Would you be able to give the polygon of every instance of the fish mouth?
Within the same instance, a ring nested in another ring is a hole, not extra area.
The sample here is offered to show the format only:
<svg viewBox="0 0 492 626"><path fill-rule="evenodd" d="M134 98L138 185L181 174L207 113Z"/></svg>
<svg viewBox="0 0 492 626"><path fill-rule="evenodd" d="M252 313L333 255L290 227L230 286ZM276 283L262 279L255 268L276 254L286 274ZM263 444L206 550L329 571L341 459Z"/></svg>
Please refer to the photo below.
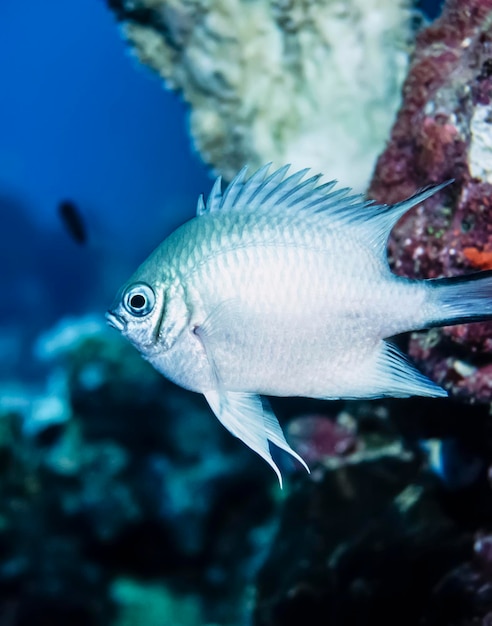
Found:
<svg viewBox="0 0 492 626"><path fill-rule="evenodd" d="M113 312L108 310L105 315L106 320L109 325L114 328L122 332L125 328L126 325L122 318Z"/></svg>

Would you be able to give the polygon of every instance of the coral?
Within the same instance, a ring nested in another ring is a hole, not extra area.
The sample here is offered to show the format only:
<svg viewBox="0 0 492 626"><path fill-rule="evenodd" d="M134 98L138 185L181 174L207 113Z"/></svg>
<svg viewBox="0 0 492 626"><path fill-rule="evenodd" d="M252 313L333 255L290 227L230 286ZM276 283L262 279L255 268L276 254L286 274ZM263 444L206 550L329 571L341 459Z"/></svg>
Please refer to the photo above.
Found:
<svg viewBox="0 0 492 626"><path fill-rule="evenodd" d="M357 416L352 415L348 410L342 412L334 419L324 415L307 415L297 416L288 423L286 429L287 440L308 464L313 471L313 476L316 481L319 473L315 469L318 465L324 470L344 467L383 458L396 458L407 461L414 459L412 453L403 446L396 432L391 429L387 411L383 406L374 405L366 415L363 403L353 405L357 410Z"/></svg>
<svg viewBox="0 0 492 626"><path fill-rule="evenodd" d="M141 61L155 69L169 87L180 91L190 106L191 131L197 148L204 160L229 180L246 162L255 168L271 160L278 166L288 162L299 168L309 166L362 190L367 185L376 157L383 147L399 102L399 90L407 65L412 29L408 0L348 0L342 3L335 0L312 1L298 0L222 0L218 2L203 0L107 0L123 25L123 31Z"/></svg>
<svg viewBox="0 0 492 626"><path fill-rule="evenodd" d="M293 626L303 622L314 626L328 624L386 624L415 625L425 614L426 603L433 587L449 570L450 566L459 564L465 557L468 546L466 539L436 503L430 486L421 481L415 462L391 457L381 457L325 472L323 478L309 484L299 481L284 508L278 534L269 557L258 578L258 592L254 622L256 626Z"/></svg>
<svg viewBox="0 0 492 626"><path fill-rule="evenodd" d="M474 541L473 552L466 561L460 564L445 575L441 581L435 586L429 609L428 623L446 626L451 623L464 626L472 626L476 625L487 626L492 623L491 536L478 533Z"/></svg>
<svg viewBox="0 0 492 626"><path fill-rule="evenodd" d="M324 415L304 415L290 421L287 428L286 436L290 444L306 462L311 468L314 463L325 462L329 459L340 459L340 462L357 449L358 443L355 431L355 424L347 413L345 419L341 418L338 423Z"/></svg>
<svg viewBox="0 0 492 626"><path fill-rule="evenodd" d="M309 416L304 424L296 418L286 428L314 458L311 477L306 478L300 471L293 479L291 491L282 509L279 527L269 555L258 576L254 626L293 626L304 622L314 626L328 624L429 625L436 626L488 624L492 607L491 540L487 530L492 526L492 502L489 480L484 471L477 473L472 454L456 455L456 446L442 446L439 477L435 473L432 459L421 452L417 440L425 435L440 436L442 432L452 432L467 450L486 458L492 458L492 441L487 407L475 407L479 412L468 411L475 428L463 423L463 406L457 403L416 400L411 402L370 403L350 402L331 419L317 415ZM461 484L450 484L458 476ZM344 443L340 452L337 442Z"/></svg>
<svg viewBox="0 0 492 626"><path fill-rule="evenodd" d="M161 584L144 584L134 580L119 578L112 583L111 594L118 608L118 614L113 626L134 626L144 624L148 626L163 626L163 616L169 616L168 620L172 622L172 626L201 626L203 621L198 600L194 597L190 596L181 597L173 593Z"/></svg>
<svg viewBox="0 0 492 626"><path fill-rule="evenodd" d="M83 548L84 541L80 533L75 532L70 520L61 511L59 495L60 490L72 491L73 486L57 479L45 465L45 455L53 434L53 424L44 421L45 430L26 431L23 425L25 415L29 416L29 407L36 398L35 392L26 388L24 392L25 402L0 408L1 433L0 438L0 520L0 553L1 557L0 580L0 622L9 626L23 626L34 623L43 623L58 626L69 623L75 626L104 626L112 615L112 605L108 597L107 577L101 564L94 561ZM21 395L18 388L17 397Z"/></svg>
<svg viewBox="0 0 492 626"><path fill-rule="evenodd" d="M378 201L394 202L426 185L453 179L453 183L442 192L403 218L394 230L390 243L390 252L395 271L406 276L428 278L456 275L491 267L492 237L491 213L492 199L492 2L488 0L448 0L439 19L419 34L409 73L403 88L404 99L387 148L378 161L369 194ZM492 323L485 323L434 330L430 335L414 334L410 342L410 354L428 374L455 395L477 401L490 401L492 397L491 367L492 343L490 339Z"/></svg>

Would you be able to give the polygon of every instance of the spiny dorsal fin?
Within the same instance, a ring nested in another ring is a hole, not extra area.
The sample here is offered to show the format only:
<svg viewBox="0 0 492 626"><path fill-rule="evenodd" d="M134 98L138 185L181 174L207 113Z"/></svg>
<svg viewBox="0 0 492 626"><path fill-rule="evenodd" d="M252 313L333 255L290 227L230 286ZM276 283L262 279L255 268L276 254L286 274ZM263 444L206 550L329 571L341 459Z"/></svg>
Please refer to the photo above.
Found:
<svg viewBox="0 0 492 626"><path fill-rule="evenodd" d="M347 226L359 230L366 241L379 248L381 253L386 257L386 243L393 226L409 209L425 200L452 182L448 181L438 185L424 189L408 199L393 205L382 205L366 199L360 194L353 194L350 188L333 189L337 185L335 180L317 186L321 174L304 179L310 169L303 169L286 177L290 165L285 165L268 176L271 163L262 167L245 181L247 166L243 168L222 193L221 186L221 177L217 178L205 205L202 197L198 200L197 215L219 211L234 212L245 210L252 212L282 212L305 213L306 217L315 218L322 228L323 222L341 227Z"/></svg>

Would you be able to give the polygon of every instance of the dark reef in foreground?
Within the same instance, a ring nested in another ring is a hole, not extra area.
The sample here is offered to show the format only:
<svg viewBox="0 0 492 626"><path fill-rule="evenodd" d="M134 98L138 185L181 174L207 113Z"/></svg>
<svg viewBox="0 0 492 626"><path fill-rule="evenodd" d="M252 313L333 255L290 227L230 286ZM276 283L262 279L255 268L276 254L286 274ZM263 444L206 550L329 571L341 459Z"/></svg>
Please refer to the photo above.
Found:
<svg viewBox="0 0 492 626"><path fill-rule="evenodd" d="M169 624L237 623L253 573L268 544L273 520L275 482L265 466L251 461L249 452L215 423L201 397L181 391L156 373L134 350L105 325L104 319L67 320L38 343L38 354L53 367L53 376L46 394L13 387L2 389L0 448L1 479L0 546L2 553L0 572L1 626L28 624L146 625Z"/></svg>
<svg viewBox="0 0 492 626"><path fill-rule="evenodd" d="M219 425L199 396L174 387L149 367L136 352L97 318L66 321L38 342L38 353L52 369L48 393L17 388L3 389L0 411L1 518L0 626L51 624L138 626L214 624L272 626L342 624L486 625L492 617L492 497L491 485L492 433L487 406L467 407L467 423L462 422L464 406L455 401L431 400L320 403L296 399L272 400L292 444L311 464L310 477L285 456L286 489L281 493L272 470Z"/></svg>

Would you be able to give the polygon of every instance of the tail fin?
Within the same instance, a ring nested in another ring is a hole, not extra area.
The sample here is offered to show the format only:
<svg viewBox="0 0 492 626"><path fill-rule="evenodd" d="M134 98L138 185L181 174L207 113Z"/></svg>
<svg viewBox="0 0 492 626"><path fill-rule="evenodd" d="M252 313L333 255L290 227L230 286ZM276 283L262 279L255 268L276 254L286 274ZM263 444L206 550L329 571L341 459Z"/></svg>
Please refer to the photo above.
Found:
<svg viewBox="0 0 492 626"><path fill-rule="evenodd" d="M435 326L454 325L464 323L481 321L492 319L492 269L463 276L448 278L435 279L426 282L435 290L435 319L428 326Z"/></svg>

